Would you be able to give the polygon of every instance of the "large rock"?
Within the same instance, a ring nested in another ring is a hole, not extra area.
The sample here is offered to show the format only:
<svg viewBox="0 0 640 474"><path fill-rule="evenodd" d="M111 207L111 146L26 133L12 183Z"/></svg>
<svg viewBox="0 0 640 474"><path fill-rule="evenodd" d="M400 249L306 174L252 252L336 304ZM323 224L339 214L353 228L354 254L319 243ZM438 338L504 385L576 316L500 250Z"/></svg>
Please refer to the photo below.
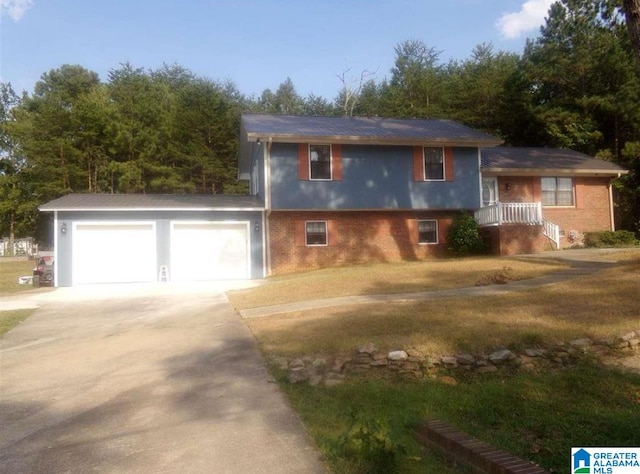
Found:
<svg viewBox="0 0 640 474"><path fill-rule="evenodd" d="M456 357L457 362L461 365L467 366L469 365L473 365L475 362L475 358L474 356L469 354L464 353L462 354L458 354Z"/></svg>
<svg viewBox="0 0 640 474"><path fill-rule="evenodd" d="M547 351L543 349L535 348L528 348L526 349L525 350L525 354L529 357L540 357L546 354Z"/></svg>
<svg viewBox="0 0 640 474"><path fill-rule="evenodd" d="M572 348L577 349L581 351L586 352L588 349L593 343L592 339L586 338L581 338L570 341L569 344Z"/></svg>
<svg viewBox="0 0 640 474"><path fill-rule="evenodd" d="M387 356L390 361L404 361L408 359L408 355L405 351L401 350L397 351L393 351L389 352L388 356Z"/></svg>
<svg viewBox="0 0 640 474"><path fill-rule="evenodd" d="M297 367L299 368L292 369L289 374L288 378L289 382L293 384L307 381L310 379L310 375L304 368Z"/></svg>
<svg viewBox="0 0 640 474"><path fill-rule="evenodd" d="M489 355L489 360L494 364L498 365L516 358L516 355L508 349L502 349L504 350L495 351Z"/></svg>

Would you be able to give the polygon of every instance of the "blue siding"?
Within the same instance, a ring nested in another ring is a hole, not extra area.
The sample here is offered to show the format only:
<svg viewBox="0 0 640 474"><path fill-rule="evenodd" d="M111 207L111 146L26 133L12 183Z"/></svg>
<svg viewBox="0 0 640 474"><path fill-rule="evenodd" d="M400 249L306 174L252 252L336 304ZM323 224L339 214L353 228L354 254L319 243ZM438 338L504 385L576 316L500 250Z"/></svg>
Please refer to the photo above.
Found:
<svg viewBox="0 0 640 474"><path fill-rule="evenodd" d="M58 237L57 246L58 286L72 286L72 261L73 223L87 221L152 221L156 223L157 266L159 271L160 265L170 265L170 221L250 221L249 233L251 260L251 278L263 278L264 263L263 235L262 230L264 226L262 212L258 211L128 211L108 211L104 212L90 211L59 211L58 216ZM63 236L59 230L62 223L66 223L67 232ZM96 260L99 265L100 249L96 249Z"/></svg>
<svg viewBox="0 0 640 474"><path fill-rule="evenodd" d="M271 209L440 209L444 210L463 209L476 209L480 207L478 148L454 147L454 180L446 182L418 182L413 180L413 169L412 146L342 145L343 181L304 181L298 179L297 145L274 143L271 152Z"/></svg>

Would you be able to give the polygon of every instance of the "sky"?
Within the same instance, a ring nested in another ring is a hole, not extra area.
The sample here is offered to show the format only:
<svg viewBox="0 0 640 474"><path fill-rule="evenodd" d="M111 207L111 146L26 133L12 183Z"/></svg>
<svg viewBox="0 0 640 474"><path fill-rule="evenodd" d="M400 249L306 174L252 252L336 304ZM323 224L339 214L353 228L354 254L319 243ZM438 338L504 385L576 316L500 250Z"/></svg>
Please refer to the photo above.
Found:
<svg viewBox="0 0 640 474"><path fill-rule="evenodd" d="M299 94L306 97L311 94L333 100L342 86L338 76L344 75L348 83L354 85L364 70L376 73L371 78L379 82L389 77L395 56L394 48L404 40L417 39L440 52L441 62L468 59L475 45L492 42L495 50L522 53L526 39L536 37L553 0L0 0L0 81L12 83L14 90L31 92L42 74L65 64L78 64L97 73L106 83L110 71L127 62L147 70L160 68L164 64L179 64L197 75L219 81L231 80L244 95L257 97L267 88L274 91L289 76Z"/></svg>

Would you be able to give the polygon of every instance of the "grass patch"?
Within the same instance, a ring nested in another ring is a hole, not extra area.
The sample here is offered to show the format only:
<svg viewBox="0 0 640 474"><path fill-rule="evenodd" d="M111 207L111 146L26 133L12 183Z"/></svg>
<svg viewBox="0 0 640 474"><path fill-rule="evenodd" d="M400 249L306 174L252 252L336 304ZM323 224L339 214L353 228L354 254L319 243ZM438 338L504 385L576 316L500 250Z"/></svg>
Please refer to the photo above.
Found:
<svg viewBox="0 0 640 474"><path fill-rule="evenodd" d="M478 282L504 272L504 267L509 266L509 280L521 280L545 275L566 267L566 263L550 260L541 260L507 259L495 257L452 259L423 262L412 262L366 265L332 268L300 273L277 276L268 278L265 284L255 288L229 292L229 298L236 309L242 309L316 299L355 295L408 293L474 286Z"/></svg>
<svg viewBox="0 0 640 474"><path fill-rule="evenodd" d="M605 338L638 329L638 302L640 298L640 260L630 260L604 271L571 279L563 283L537 288L533 291L519 290L496 296L448 298L413 302L395 302L382 305L359 305L317 309L303 312L246 320L266 353L290 357L318 353L333 354L352 350L367 342L372 342L382 350L414 348L431 355L454 354L460 351L480 353L500 347L525 346L536 340L539 345L560 340L566 341L581 337Z"/></svg>
<svg viewBox="0 0 640 474"><path fill-rule="evenodd" d="M571 446L640 446L640 432L637 428L637 415L640 405L638 394L640 377L583 363L573 368L546 374L519 374L515 376L470 376L454 386L428 380L416 382L356 379L336 387L312 387L305 385L291 385L281 381L284 389L334 471L355 473L376 472L365 460L356 455L344 455L344 436L352 428L353 412L361 420L374 420L368 426L385 427L377 430L396 448L395 465L384 472L458 472L433 453L423 451L412 437L412 428L426 417L439 418L470 434L523 458L537 463L553 472L568 473Z"/></svg>
<svg viewBox="0 0 640 474"><path fill-rule="evenodd" d="M9 294L33 289L33 285L22 285L18 284L18 277L32 275L36 263L32 260L22 260L20 261L0 261L0 295L5 294Z"/></svg>
<svg viewBox="0 0 640 474"><path fill-rule="evenodd" d="M0 311L0 337L4 336L8 332L32 315L35 310L33 309L26 309L22 310Z"/></svg>
<svg viewBox="0 0 640 474"><path fill-rule="evenodd" d="M571 446L640 446L637 416L640 409L640 376L582 362L573 367L541 373L456 374L459 384L454 386L430 380L414 381L399 379L350 378L342 385L329 387L289 384L282 373L276 376L334 472L359 473L376 472L376 464L393 463L383 472L458 472L436 453L426 451L412 438L413 427L427 417L439 418L472 435L554 472L569 472ZM496 296L453 298L425 301L346 306L246 320L266 356L298 357L315 354L336 355L353 350L366 342L372 342L382 351L411 347L432 355L448 355L460 352L482 353L500 347L522 347L543 346L580 337L603 338L638 329L640 290L640 251L626 251L606 257L619 261L617 266L595 274L576 277L562 283L537 288L533 291L519 290ZM504 259L494 267L467 273L471 287L483 275L492 276L504 271ZM391 287L405 285L390 276ZM507 265L517 272L515 259ZM306 275L296 283L304 287ZM287 282L293 290L295 278Z"/></svg>

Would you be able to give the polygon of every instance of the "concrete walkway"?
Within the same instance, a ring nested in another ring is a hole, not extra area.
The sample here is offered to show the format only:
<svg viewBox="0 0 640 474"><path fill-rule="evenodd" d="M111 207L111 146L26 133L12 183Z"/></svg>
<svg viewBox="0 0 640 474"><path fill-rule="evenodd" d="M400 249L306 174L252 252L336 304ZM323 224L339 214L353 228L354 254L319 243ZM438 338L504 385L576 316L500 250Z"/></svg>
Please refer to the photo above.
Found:
<svg viewBox="0 0 640 474"><path fill-rule="evenodd" d="M513 282L503 285L493 285L411 293L365 295L349 296L305 301L239 310L240 315L244 318L259 318L278 314L322 308L360 304L382 303L396 301L416 301L455 297L498 295L517 290L538 288L542 286L566 281L577 276L591 274L615 265L615 261L606 257L620 249L585 249L583 250L569 250L549 252L516 257L530 259L557 259L568 263L571 267L546 276Z"/></svg>
<svg viewBox="0 0 640 474"><path fill-rule="evenodd" d="M25 301L42 306L33 315L0 339L0 473L84 473L93 472L162 473L321 473L327 471L302 424L267 371L251 333L223 295L227 285L113 285L59 290L29 296Z"/></svg>

